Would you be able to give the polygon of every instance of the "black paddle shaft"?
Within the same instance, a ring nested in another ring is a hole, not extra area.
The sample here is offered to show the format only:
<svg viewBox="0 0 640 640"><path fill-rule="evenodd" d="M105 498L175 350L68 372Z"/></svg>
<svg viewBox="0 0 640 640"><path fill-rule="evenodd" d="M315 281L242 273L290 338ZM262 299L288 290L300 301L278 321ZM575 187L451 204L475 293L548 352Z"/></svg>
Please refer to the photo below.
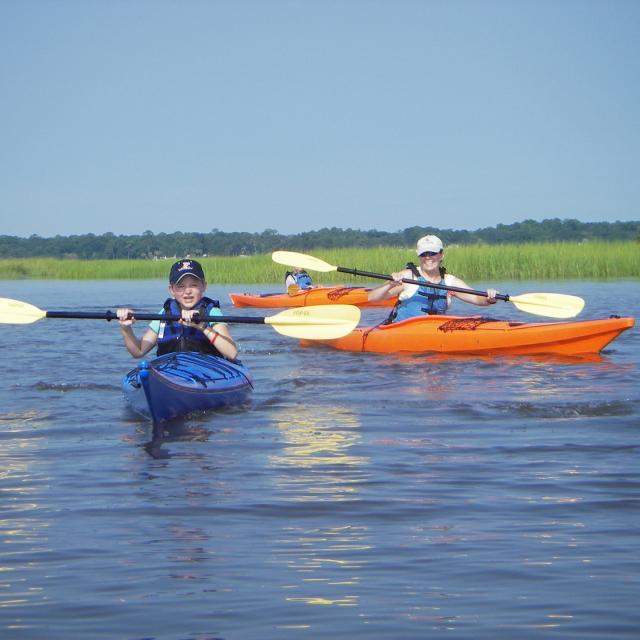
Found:
<svg viewBox="0 0 640 640"><path fill-rule="evenodd" d="M335 269L339 272L355 275L380 279L389 280L393 280L392 276L354 269L347 268L339 266ZM429 282L428 286L439 289L447 290L477 295L487 297L486 291L461 288L447 285L433 283ZM413 284L422 286L426 284L414 279L403 278L401 281L408 284ZM508 294L496 294L496 298L507 302L510 299Z"/></svg>
<svg viewBox="0 0 640 640"><path fill-rule="evenodd" d="M117 314L113 311L109 310L105 312L82 312L46 311L46 318L90 319L100 319L109 321L118 319ZM265 324L265 317L229 316L208 316L206 320L202 320L196 315L193 319L194 322L202 321L213 322L243 323L250 324ZM128 317L138 320L180 321L182 316L164 314L134 313Z"/></svg>

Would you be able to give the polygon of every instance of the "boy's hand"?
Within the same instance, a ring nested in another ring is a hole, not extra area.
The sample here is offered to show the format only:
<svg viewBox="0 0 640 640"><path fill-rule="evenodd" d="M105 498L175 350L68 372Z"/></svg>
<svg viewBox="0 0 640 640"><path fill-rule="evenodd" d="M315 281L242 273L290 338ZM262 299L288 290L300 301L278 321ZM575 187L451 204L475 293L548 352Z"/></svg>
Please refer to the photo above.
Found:
<svg viewBox="0 0 640 640"><path fill-rule="evenodd" d="M207 322L201 322L199 316L198 310L187 309L183 309L181 313L182 318L181 322L191 327L199 329L203 331L209 326Z"/></svg>
<svg viewBox="0 0 640 640"><path fill-rule="evenodd" d="M120 325L124 327L128 326L132 326L135 322L135 317L133 317L133 311L128 308L118 308L116 312Z"/></svg>

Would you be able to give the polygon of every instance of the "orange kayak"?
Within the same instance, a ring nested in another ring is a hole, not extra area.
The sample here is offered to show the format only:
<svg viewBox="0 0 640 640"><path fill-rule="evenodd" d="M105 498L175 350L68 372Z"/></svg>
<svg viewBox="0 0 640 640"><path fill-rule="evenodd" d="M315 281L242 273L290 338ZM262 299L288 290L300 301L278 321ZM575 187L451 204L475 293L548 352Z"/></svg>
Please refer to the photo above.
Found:
<svg viewBox="0 0 640 640"><path fill-rule="evenodd" d="M339 287L317 287L312 289L302 290L293 295L286 293L269 293L265 294L243 293L229 293L232 304L236 307L255 307L266 308L289 307L298 307L314 305L347 304L363 307L394 306L395 298L379 302L368 302L368 294L371 288L359 287Z"/></svg>
<svg viewBox="0 0 640 640"><path fill-rule="evenodd" d="M635 318L613 316L607 319L561 322L534 323L501 321L477 316L463 317L431 315L413 318L396 323L356 329L346 336L338 339L313 341L314 344L324 344L339 350L358 352L392 353L407 352L414 353L429 352L453 354L502 354L525 355L543 354L576 355L597 353L624 331L634 326ZM302 341L303 346L309 346L312 341Z"/></svg>

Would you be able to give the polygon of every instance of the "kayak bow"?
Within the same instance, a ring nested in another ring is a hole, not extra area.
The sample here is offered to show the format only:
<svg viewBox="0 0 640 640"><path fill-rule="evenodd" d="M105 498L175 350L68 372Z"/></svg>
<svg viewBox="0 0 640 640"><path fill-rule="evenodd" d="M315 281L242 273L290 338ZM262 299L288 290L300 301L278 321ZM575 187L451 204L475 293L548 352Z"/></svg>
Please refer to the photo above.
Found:
<svg viewBox="0 0 640 640"><path fill-rule="evenodd" d="M157 423L187 415L195 412L241 406L247 402L253 387L251 373L239 362L233 363L222 358L189 352L165 354L149 362L144 360L123 377L122 386L126 401L135 412Z"/></svg>

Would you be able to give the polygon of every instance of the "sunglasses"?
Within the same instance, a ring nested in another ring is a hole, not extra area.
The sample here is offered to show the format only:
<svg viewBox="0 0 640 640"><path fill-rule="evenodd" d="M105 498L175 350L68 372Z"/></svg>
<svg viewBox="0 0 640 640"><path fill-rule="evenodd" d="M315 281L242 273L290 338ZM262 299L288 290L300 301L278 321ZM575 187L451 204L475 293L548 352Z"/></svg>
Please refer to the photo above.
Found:
<svg viewBox="0 0 640 640"><path fill-rule="evenodd" d="M434 257L439 255L443 252L440 251L436 252L430 251L426 251L418 255L422 258L425 257Z"/></svg>

